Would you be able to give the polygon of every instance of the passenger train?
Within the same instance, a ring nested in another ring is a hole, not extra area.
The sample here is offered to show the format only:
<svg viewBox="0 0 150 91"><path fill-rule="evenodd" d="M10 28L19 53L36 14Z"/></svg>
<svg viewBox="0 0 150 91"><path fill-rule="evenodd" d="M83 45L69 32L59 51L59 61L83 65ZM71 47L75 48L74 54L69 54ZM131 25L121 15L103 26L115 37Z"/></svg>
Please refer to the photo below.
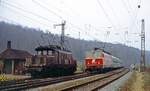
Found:
<svg viewBox="0 0 150 91"><path fill-rule="evenodd" d="M95 48L92 50L87 52L85 56L84 62L85 66L85 71L88 72L104 72L109 71L115 69L122 68L123 66L122 67L122 62L119 58L115 57L109 53L99 48Z"/></svg>

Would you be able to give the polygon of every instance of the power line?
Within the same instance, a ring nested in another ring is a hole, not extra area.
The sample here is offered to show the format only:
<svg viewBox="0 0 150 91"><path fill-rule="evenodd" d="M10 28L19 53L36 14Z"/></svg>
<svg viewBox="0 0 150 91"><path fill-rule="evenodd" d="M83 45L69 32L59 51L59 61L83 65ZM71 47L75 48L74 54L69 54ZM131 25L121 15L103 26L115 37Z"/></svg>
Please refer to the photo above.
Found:
<svg viewBox="0 0 150 91"><path fill-rule="evenodd" d="M129 10L127 5L125 1L123 0L121 0L123 4L124 5L126 10L127 10L128 13L130 13L130 10Z"/></svg>
<svg viewBox="0 0 150 91"><path fill-rule="evenodd" d="M80 32L81 33L80 31L85 31L85 30L71 23L69 23L71 26L79 30L81 30L79 31L78 30L78 34ZM96 38L90 34L86 32L84 32L84 34L90 36L92 39L97 40L97 38Z"/></svg>
<svg viewBox="0 0 150 91"><path fill-rule="evenodd" d="M43 5L38 2L34 0L32 0L34 3L38 5L44 9L45 9L54 15L63 20L64 20L63 17L62 17L53 11L49 9ZM82 29L75 25L67 21L70 25L79 30L83 30Z"/></svg>
<svg viewBox="0 0 150 91"><path fill-rule="evenodd" d="M54 15L63 20L65 20L65 19L53 11L49 9L43 5L38 2L34 0L32 0L34 3L38 5L44 9L45 9ZM74 25L71 23L70 24L73 26L76 26ZM59 11L60 11L60 10L59 9ZM68 22L68 21L67 20L67 22ZM76 27L76 28L77 28L78 27Z"/></svg>
<svg viewBox="0 0 150 91"><path fill-rule="evenodd" d="M6 8L10 10L10 11L15 13L15 11L18 15L19 14L24 17L28 19L28 23L30 20L30 23L35 22L43 25L48 27L52 27L50 26L45 24L33 19L30 17L26 16L20 12L17 11L11 8L5 7Z"/></svg>
<svg viewBox="0 0 150 91"><path fill-rule="evenodd" d="M127 3L129 4L127 4L129 7L132 12L133 10L129 1L130 0L127 0Z"/></svg>
<svg viewBox="0 0 150 91"><path fill-rule="evenodd" d="M45 9L54 15L58 17L63 20L64 19L53 11L49 9L43 5L38 2L34 0L32 0L34 3Z"/></svg>
<svg viewBox="0 0 150 91"><path fill-rule="evenodd" d="M11 4L7 2L5 2L9 0L6 0L4 3L9 6L14 8L18 10L20 10L26 13L31 14L37 17L41 18L50 22L54 22L53 23L55 22L50 20L49 19L44 17L32 12L26 10L22 8L16 6L20 6L17 4L12 4L11 2ZM70 23L71 25L80 30L82 30L84 29L78 28L80 27L73 25L75 24ZM59 18L63 18L54 12L53 14L57 15ZM27 16L23 16L26 17L27 19ZM31 20L33 20L32 18ZM45 8L46 10L46 7ZM48 10L48 9L47 8L47 10ZM50 11L50 10L49 9L49 11ZM28 16L28 18L29 18L29 17ZM85 31L86 30L84 30L84 31ZM95 38L94 37L94 39L95 39Z"/></svg>
<svg viewBox="0 0 150 91"><path fill-rule="evenodd" d="M116 28L109 17L109 16L106 12L100 1L101 0L97 0L98 4L102 10L106 17L113 27L115 30Z"/></svg>
<svg viewBox="0 0 150 91"><path fill-rule="evenodd" d="M127 10L128 7L124 0L122 0L123 5L124 3L125 8L132 19L131 23L130 30L132 30L135 24L135 27L138 31L138 28L136 24L135 23L137 19L138 14L141 3L141 0L139 0L139 4L137 6L135 10L138 9L135 13L135 16L134 14L132 15L130 14L134 11L133 10L129 2L128 3L129 7L132 12L130 13L128 9Z"/></svg>
<svg viewBox="0 0 150 91"><path fill-rule="evenodd" d="M132 27L133 26L136 19L137 19L138 11L137 11L135 15L136 16L132 15L131 14L133 10L128 0L128 4L125 4L127 3L123 0L122 1L122 2L125 7L125 8L132 19L133 23L131 26ZM139 4L141 4L141 0L139 2ZM129 4L129 8L128 6ZM131 10L131 12L129 11ZM130 7L130 10L129 9ZM139 11L139 8L138 9ZM137 29L137 26L136 27Z"/></svg>
<svg viewBox="0 0 150 91"><path fill-rule="evenodd" d="M26 12L28 12L23 9L19 8L15 6L13 6L7 3L9 5L20 10L20 9ZM82 30L80 28L71 23L70 23L72 26L76 28ZM30 11L30 13L31 13L31 12ZM58 16L58 15L57 14L57 16ZM60 18L61 18L61 17L60 16Z"/></svg>
<svg viewBox="0 0 150 91"><path fill-rule="evenodd" d="M79 13L67 5L68 4L63 3L63 5L68 7L70 8L66 8L71 11L76 15L81 15Z"/></svg>
<svg viewBox="0 0 150 91"><path fill-rule="evenodd" d="M45 9L51 13L55 15L61 19L63 20L65 19L53 11L49 9L43 5L38 2L34 0L32 0L34 3ZM80 28L73 24L69 22L71 26L72 25L74 27L75 27L81 30ZM60 9L59 11L61 11ZM68 22L68 21L67 20L67 22Z"/></svg>
<svg viewBox="0 0 150 91"><path fill-rule="evenodd" d="M53 23L57 23L49 19L37 14L26 10L16 6L7 2L3 2L6 4L17 9L22 11L33 15L40 18L50 22ZM5 0L7 1L9 0Z"/></svg>
<svg viewBox="0 0 150 91"><path fill-rule="evenodd" d="M64 20L63 17L62 17L53 11L49 9L43 5L38 2L34 0L32 0L34 3L45 9L51 13L55 15L61 19ZM69 24L71 25L77 29L82 30L84 29L82 29L75 25L71 23ZM86 30L84 30L84 31L85 31ZM94 39L95 39L95 38L94 37Z"/></svg>
<svg viewBox="0 0 150 91"><path fill-rule="evenodd" d="M108 4L110 5L108 5L112 11L112 12L114 16L117 21L117 25L120 25L117 15L114 10L112 6L110 4L110 0L108 0Z"/></svg>
<svg viewBox="0 0 150 91"><path fill-rule="evenodd" d="M47 8L46 10L50 11L49 10L52 11L52 12L49 12L51 13L54 15L58 16L58 18L62 19L61 18L64 20L61 15L58 14L51 9L46 7L48 5L46 3L42 2L42 3L38 2L39 4L36 5L39 5L41 7L41 6L44 6L42 8L44 8L44 9ZM62 9L59 9L59 8L55 7L55 10L62 13L63 14L67 15L67 16L72 16L68 12L66 13L66 11L63 11ZM70 11L75 11L73 10L70 7L66 9L70 10ZM53 12L55 13L53 14ZM35 0L34 1L35 1ZM36 2L37 2L37 1ZM35 3L35 2L34 2ZM39 4L40 4L40 5ZM66 5L65 5L66 6ZM44 7L45 7L45 8ZM54 7L53 7L54 8ZM74 14L75 14L75 13ZM76 14L77 15L77 14ZM79 14L78 15L79 15Z"/></svg>
<svg viewBox="0 0 150 91"><path fill-rule="evenodd" d="M141 4L141 0L139 0L138 9L134 17L133 22L131 26L131 30L132 29L135 22L137 18L140 7L139 7ZM136 6L136 8L137 8L137 7ZM137 29L137 26L136 27Z"/></svg>
<svg viewBox="0 0 150 91"><path fill-rule="evenodd" d="M34 3L45 9L51 13L55 15L61 19L64 20L63 17L62 17L54 12L43 5L38 2L34 0L32 0ZM69 24L71 25L79 29L79 28L71 23ZM67 20L67 22L68 22L68 21Z"/></svg>

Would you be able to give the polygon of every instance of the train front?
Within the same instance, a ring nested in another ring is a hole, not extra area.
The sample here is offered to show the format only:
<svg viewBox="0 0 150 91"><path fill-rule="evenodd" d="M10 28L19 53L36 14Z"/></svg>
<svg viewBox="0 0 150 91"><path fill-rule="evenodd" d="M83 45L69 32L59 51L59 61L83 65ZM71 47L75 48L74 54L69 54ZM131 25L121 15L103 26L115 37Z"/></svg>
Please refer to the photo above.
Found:
<svg viewBox="0 0 150 91"><path fill-rule="evenodd" d="M95 50L88 51L85 56L84 62L85 66L85 71L88 72L100 72L103 67L103 64L104 56L102 52L102 50L101 50L93 49Z"/></svg>

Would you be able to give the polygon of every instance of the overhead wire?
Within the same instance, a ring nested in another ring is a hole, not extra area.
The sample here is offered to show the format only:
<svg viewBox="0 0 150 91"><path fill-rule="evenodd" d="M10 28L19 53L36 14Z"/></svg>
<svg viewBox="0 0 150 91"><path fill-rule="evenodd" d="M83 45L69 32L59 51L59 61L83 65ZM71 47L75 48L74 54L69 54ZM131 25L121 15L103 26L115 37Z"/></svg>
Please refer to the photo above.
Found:
<svg viewBox="0 0 150 91"><path fill-rule="evenodd" d="M48 25L47 25L43 23L42 23L39 21L27 16L22 13L15 10L11 8L5 7L6 8L10 10L10 11L18 14L22 16L23 17L27 18L29 23L30 20L30 24L31 23L35 22L41 24L48 27L53 27Z"/></svg>
<svg viewBox="0 0 150 91"><path fill-rule="evenodd" d="M86 32L85 30L71 23L69 23L73 27L79 30L78 32L82 33L83 32L85 35L90 36L92 39L94 39L94 40L99 40L96 38L94 36ZM82 32L80 32L81 30ZM84 32L83 32L84 31Z"/></svg>
<svg viewBox="0 0 150 91"><path fill-rule="evenodd" d="M140 8L138 6L138 9L135 14L133 22L131 26L132 28L137 18L139 11ZM141 6L141 0L139 0L139 4L137 4ZM136 27L137 27L137 26L136 25Z"/></svg>
<svg viewBox="0 0 150 91"><path fill-rule="evenodd" d="M109 15L108 15L100 1L101 0L97 0L98 5L99 5L103 12L108 21L110 22L114 29L116 29L115 25L113 23L109 17Z"/></svg>
<svg viewBox="0 0 150 91"><path fill-rule="evenodd" d="M44 8L45 7L51 11L52 11L57 15L61 17L63 17L59 15L55 12L54 11L54 10L60 12L61 13L65 15L69 16L71 15L67 12L61 9L57 8L58 7L52 7L52 6L51 4L51 9L47 7L48 6L47 3L43 2L41 3L40 1L39 4L40 2L43 6L44 4ZM67 9L71 9L69 8L71 7L67 8ZM53 11L52 8L54 9ZM71 11L73 11L72 9ZM37 5L38 5L38 4L37 3Z"/></svg>
<svg viewBox="0 0 150 91"><path fill-rule="evenodd" d="M32 12L19 7L18 6L20 5L16 6L17 4L15 6L14 2L13 5L11 2L11 4L7 2L6 1L9 1L7 0L3 2L4 3L10 6L22 11L37 17L50 22L52 23L56 23L56 22L49 19L38 14Z"/></svg>
<svg viewBox="0 0 150 91"><path fill-rule="evenodd" d="M50 13L51 13L56 16L62 20L64 20L64 18L53 11L49 9L43 5L38 2L34 0L32 0L35 4L39 5L41 8L45 9ZM82 30L78 28L80 27L78 27L73 24L69 22L68 22L70 25L80 30Z"/></svg>
<svg viewBox="0 0 150 91"><path fill-rule="evenodd" d="M49 9L40 3L34 0L32 0L34 3L45 9L50 12L54 15L58 17L63 20L64 20L62 16L61 18L61 16L57 14L53 11Z"/></svg>
<svg viewBox="0 0 150 91"><path fill-rule="evenodd" d="M134 11L133 8L132 8L130 3L129 0L125 0L127 1L127 5L128 5L131 11Z"/></svg>
<svg viewBox="0 0 150 91"><path fill-rule="evenodd" d="M50 22L55 23L54 21L49 20L49 19L44 17L32 12L26 10L22 8L18 7L20 5L16 6L16 5L11 3L11 4L7 2L5 2L9 0L6 0L4 3L11 7L15 8L16 9L20 10L29 14L31 14L42 19L46 20ZM44 8L58 17L61 19L63 19L63 18L54 12L53 12L49 9L48 8L46 9L46 7L42 6ZM77 29L85 31L85 30L82 29L78 27L71 23L70 24ZM41 6L39 3L38 4ZM36 0L32 0L34 1ZM26 16L25 15L25 17L26 17ZM28 18L29 18L29 17L28 16ZM94 39L95 39L95 38L94 37Z"/></svg>
<svg viewBox="0 0 150 91"><path fill-rule="evenodd" d="M39 5L41 8L45 9L49 12L61 19L64 20L63 17L56 13L50 9L49 9L40 3L34 0L32 0L35 4ZM84 30L79 27L75 25L70 22L68 22L71 26L79 30L84 31L86 30ZM93 39L97 40L97 39L93 37ZM85 34L87 34L86 32ZM79 32L79 31L78 30L78 32Z"/></svg>
<svg viewBox="0 0 150 91"><path fill-rule="evenodd" d="M124 0L121 0L124 6L125 6L125 8L130 16L132 18L131 31L137 18L137 15L138 15L138 10L135 15L131 15L133 11L133 9L131 8L131 6L129 5L129 8L128 6ZM137 25L135 25L135 28L137 28L138 30ZM140 3L141 3L141 0L140 0ZM128 2L128 3L130 3ZM130 10L129 9L130 8ZM130 11L130 10L132 10ZM138 9L139 10L139 9Z"/></svg>
<svg viewBox="0 0 150 91"><path fill-rule="evenodd" d="M130 13L130 10L129 10L127 5L125 1L123 0L121 0L124 6L128 13Z"/></svg>
<svg viewBox="0 0 150 91"><path fill-rule="evenodd" d="M64 7L65 6L69 7L70 8L66 8L75 14L76 15L81 15L79 13L72 8L67 5L68 4L62 3Z"/></svg>
<svg viewBox="0 0 150 91"><path fill-rule="evenodd" d="M117 21L117 25L121 26L120 25L120 23L118 19L117 15L114 10L110 3L110 0L108 0L108 5L112 12L114 16Z"/></svg>
<svg viewBox="0 0 150 91"><path fill-rule="evenodd" d="M41 7L45 9L51 13L55 15L61 19L64 20L63 17L62 17L56 13L46 7L39 3L34 0L32 0L32 1ZM84 30L79 27L75 25L70 22L68 22L71 26L79 30L86 31Z"/></svg>

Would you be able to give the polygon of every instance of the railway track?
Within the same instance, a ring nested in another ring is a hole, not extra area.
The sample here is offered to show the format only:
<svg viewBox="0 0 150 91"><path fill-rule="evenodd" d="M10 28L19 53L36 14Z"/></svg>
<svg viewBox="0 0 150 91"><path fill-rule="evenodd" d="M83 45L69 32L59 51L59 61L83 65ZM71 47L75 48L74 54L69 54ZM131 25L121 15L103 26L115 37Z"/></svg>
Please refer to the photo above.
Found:
<svg viewBox="0 0 150 91"><path fill-rule="evenodd" d="M98 91L98 89L100 89L114 81L120 78L125 75L125 74L129 72L129 69L124 69L116 72L115 71L107 74L103 77L96 79L92 81L86 82L88 83L78 84L78 85L63 89L63 91Z"/></svg>
<svg viewBox="0 0 150 91"><path fill-rule="evenodd" d="M80 78L90 76L94 74L81 73L79 74L77 74L69 76L58 77L48 78L34 79L29 78L31 79L25 79L14 81L12 81L8 82L10 81L4 82L4 83L0 85L0 91L10 91L23 90L27 89L34 88L41 86L44 86L52 84L61 82L71 80Z"/></svg>
<svg viewBox="0 0 150 91"><path fill-rule="evenodd" d="M17 91L29 89L34 88L50 85L61 83L69 81L73 81L74 82L75 80L79 80L83 78L94 77L95 75L99 75L97 74L93 74L81 73L83 74L78 74L69 76L57 77L51 78L35 79L30 79L20 80L13 83L6 83L2 85L0 85L0 91ZM95 79L86 83L78 84L78 83L74 86L67 86L67 88L62 87L64 88L60 89L65 91L67 90L69 91L75 89L73 90L77 90L82 89L81 91L83 91L83 90L84 89L87 88L87 84L89 88L90 85L88 84L91 84L95 82L96 81L100 81L102 83L101 81L105 79L109 79L110 78L116 74L120 74L126 70L124 69L119 69L121 70L116 70L109 72L105 74L102 74L103 76L97 79ZM101 86L100 86L96 88L92 89L94 90L98 89L100 87L105 86L103 85ZM56 90L54 90L52 89L56 89L54 88L50 89L54 91ZM84 90L85 91L90 91L88 90ZM107 83L108 85L108 82Z"/></svg>

